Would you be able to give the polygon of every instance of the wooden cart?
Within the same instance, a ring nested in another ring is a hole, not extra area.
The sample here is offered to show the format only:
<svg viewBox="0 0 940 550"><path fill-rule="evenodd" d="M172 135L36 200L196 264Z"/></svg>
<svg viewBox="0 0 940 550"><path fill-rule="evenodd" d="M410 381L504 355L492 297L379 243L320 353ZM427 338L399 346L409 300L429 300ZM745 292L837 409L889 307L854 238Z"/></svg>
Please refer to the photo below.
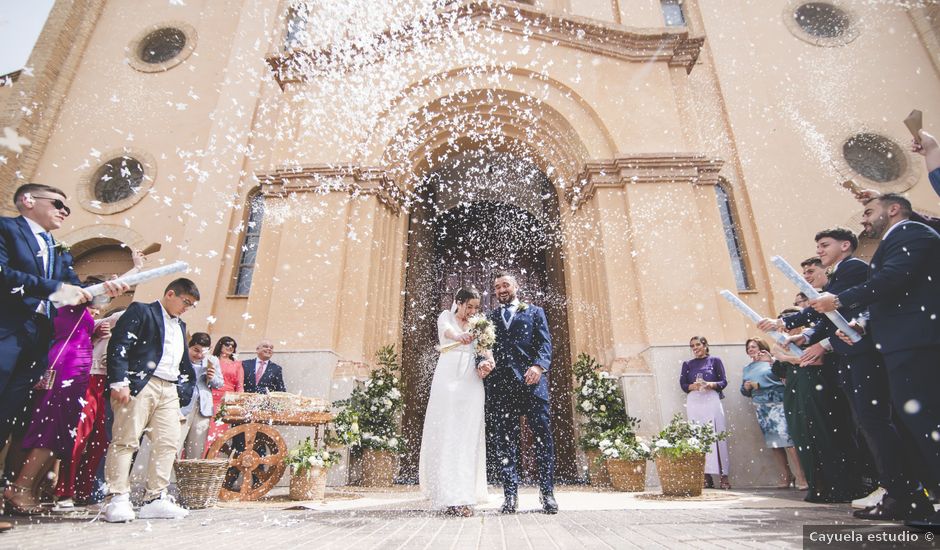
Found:
<svg viewBox="0 0 940 550"><path fill-rule="evenodd" d="M226 406L221 418L223 422L230 424L230 428L212 443L207 453L207 458L229 458L229 470L219 498L226 501L237 500L249 501L261 498L278 483L285 471L288 448L276 426L290 426L313 427L314 442L320 442L321 428L333 421L334 415L330 412L295 411L287 410L246 410L241 404L250 399L251 394L228 394Z"/></svg>

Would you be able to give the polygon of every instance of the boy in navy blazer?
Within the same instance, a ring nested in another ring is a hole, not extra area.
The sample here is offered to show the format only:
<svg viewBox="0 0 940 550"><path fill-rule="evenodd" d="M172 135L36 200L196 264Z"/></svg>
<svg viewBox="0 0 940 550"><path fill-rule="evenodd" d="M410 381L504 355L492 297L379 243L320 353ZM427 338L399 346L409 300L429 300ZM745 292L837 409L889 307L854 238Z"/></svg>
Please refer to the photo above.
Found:
<svg viewBox="0 0 940 550"><path fill-rule="evenodd" d="M166 490L179 445L180 429L180 406L189 404L195 387L196 376L188 355L185 342L186 326L178 317L193 307L199 298L199 291L191 279L179 278L168 284L161 300L148 304L137 302L131 304L115 325L108 347L107 369L111 403L114 414L111 442L106 459L105 476L112 496L103 513L107 522L124 522L136 519L129 497L130 490L129 473L141 436L148 430L152 448L146 484L146 503L139 512L142 519L181 519L189 513L176 504Z"/></svg>

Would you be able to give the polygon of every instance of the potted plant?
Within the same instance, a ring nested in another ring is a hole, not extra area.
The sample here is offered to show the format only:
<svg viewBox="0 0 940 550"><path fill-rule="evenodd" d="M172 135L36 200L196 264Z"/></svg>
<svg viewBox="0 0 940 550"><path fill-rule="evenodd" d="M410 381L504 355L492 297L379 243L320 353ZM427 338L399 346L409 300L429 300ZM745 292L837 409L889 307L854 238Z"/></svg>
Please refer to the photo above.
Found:
<svg viewBox="0 0 940 550"><path fill-rule="evenodd" d="M617 491L640 492L645 491L646 471L646 464L651 455L651 449L643 439L636 436L635 431L637 421L602 433L598 445L601 456L605 461L612 485Z"/></svg>
<svg viewBox="0 0 940 550"><path fill-rule="evenodd" d="M669 423L655 438L652 450L664 495L673 496L698 496L702 494L704 473L705 455L714 443L727 437L728 432L716 433L712 425L699 423L685 419L678 412Z"/></svg>
<svg viewBox="0 0 940 550"><path fill-rule="evenodd" d="M611 377L591 356L581 353L573 367L577 382L576 405L578 410L585 419L581 426L580 446L585 453L587 460L589 481L592 485L611 485L606 463L599 447L602 434L619 427L628 426L635 428L635 420L628 416L620 389L615 378Z"/></svg>
<svg viewBox="0 0 940 550"><path fill-rule="evenodd" d="M335 406L344 407L333 423L340 440L349 446L352 451L361 453L362 469L361 486L387 486L392 484L397 468L398 453L403 450L404 444L400 432L400 414L402 407L402 395L399 388L398 367L398 358L393 345L380 348L376 356L379 367L372 372L368 380L355 388L348 399L336 402Z"/></svg>
<svg viewBox="0 0 940 550"><path fill-rule="evenodd" d="M329 468L340 462L341 455L337 452L326 449L317 449L309 437L295 448L290 451L285 459L291 471L289 494L291 500L323 500L325 496L326 479Z"/></svg>

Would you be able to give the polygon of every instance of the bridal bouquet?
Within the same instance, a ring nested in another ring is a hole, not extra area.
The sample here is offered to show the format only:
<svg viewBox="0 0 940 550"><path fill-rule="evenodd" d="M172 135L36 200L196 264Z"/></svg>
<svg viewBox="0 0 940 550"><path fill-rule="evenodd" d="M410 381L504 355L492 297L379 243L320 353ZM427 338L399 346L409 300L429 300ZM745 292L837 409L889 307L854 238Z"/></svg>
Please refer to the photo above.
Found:
<svg viewBox="0 0 940 550"><path fill-rule="evenodd" d="M496 342L495 325L481 313L468 318L468 329L474 340L476 352L480 354L491 349ZM463 345L459 342L455 342L438 348L441 353L453 350Z"/></svg>

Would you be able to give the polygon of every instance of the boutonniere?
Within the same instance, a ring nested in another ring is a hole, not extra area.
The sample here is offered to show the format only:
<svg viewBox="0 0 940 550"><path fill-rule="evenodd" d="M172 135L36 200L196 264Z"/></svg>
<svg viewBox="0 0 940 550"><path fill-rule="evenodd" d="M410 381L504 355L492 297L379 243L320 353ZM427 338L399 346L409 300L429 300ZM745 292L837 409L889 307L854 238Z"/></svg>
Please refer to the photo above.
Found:
<svg viewBox="0 0 940 550"><path fill-rule="evenodd" d="M59 253L70 253L70 245L63 241L56 241L54 245L54 250Z"/></svg>
<svg viewBox="0 0 940 550"><path fill-rule="evenodd" d="M526 310L529 307L527 303L523 302L520 301L516 311L518 312L522 312Z"/></svg>

